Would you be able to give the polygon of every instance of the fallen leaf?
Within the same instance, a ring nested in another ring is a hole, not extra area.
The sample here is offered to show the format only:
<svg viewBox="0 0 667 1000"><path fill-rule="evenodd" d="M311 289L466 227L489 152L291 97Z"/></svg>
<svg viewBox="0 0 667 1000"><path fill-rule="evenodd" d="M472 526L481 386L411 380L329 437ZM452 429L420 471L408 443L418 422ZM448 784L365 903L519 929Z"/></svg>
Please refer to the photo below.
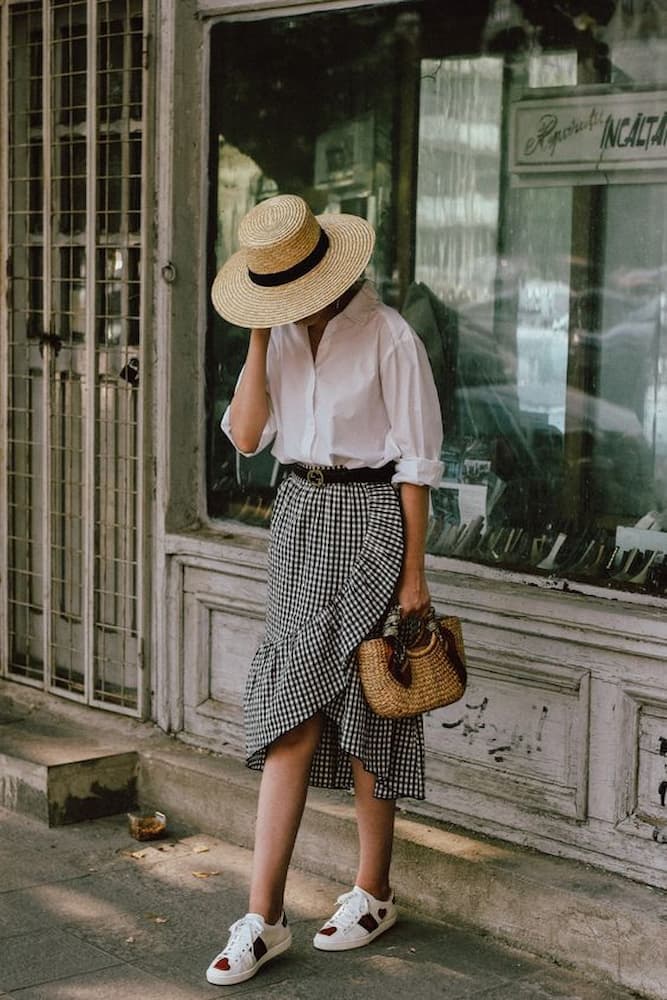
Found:
<svg viewBox="0 0 667 1000"><path fill-rule="evenodd" d="M198 854L209 852L209 847L202 845L198 845L193 848L193 853Z"/></svg>
<svg viewBox="0 0 667 1000"><path fill-rule="evenodd" d="M146 856L147 852L148 851L144 850L142 851L136 851L130 852L129 856L136 859L140 859Z"/></svg>
<svg viewBox="0 0 667 1000"><path fill-rule="evenodd" d="M204 879L219 875L221 873L218 871L193 871L192 875L197 878Z"/></svg>
<svg viewBox="0 0 667 1000"><path fill-rule="evenodd" d="M126 944L127 943L131 943L130 944L135 942L135 938L132 936L131 936L125 939Z"/></svg>
<svg viewBox="0 0 667 1000"><path fill-rule="evenodd" d="M163 924L167 923L169 918L159 916L155 918L155 923L159 924Z"/></svg>

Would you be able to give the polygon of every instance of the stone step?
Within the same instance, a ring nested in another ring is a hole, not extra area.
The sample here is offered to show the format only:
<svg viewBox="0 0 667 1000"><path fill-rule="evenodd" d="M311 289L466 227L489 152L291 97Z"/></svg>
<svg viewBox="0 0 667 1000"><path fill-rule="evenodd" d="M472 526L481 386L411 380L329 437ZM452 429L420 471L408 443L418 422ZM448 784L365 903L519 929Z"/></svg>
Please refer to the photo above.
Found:
<svg viewBox="0 0 667 1000"><path fill-rule="evenodd" d="M137 801L138 753L119 740L101 741L95 737L95 733L46 714L36 713L29 707L2 697L0 701L0 806L39 819L52 827L115 814L134 808Z"/></svg>

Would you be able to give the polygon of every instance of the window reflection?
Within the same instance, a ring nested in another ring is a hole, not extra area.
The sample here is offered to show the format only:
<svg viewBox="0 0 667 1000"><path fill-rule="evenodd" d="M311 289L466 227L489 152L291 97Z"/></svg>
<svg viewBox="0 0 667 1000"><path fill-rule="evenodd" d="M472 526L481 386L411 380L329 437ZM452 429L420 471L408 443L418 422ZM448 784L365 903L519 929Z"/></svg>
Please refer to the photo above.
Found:
<svg viewBox="0 0 667 1000"><path fill-rule="evenodd" d="M493 300L499 212L503 61L499 58L480 57L476 59L423 60L421 66L416 221L415 280L426 284L433 294L456 307Z"/></svg>
<svg viewBox="0 0 667 1000"><path fill-rule="evenodd" d="M578 100L645 94L667 106L667 16L660 5L599 2L577 17L557 3L442 4L428 0L392 7L220 24L212 33L213 229L211 272L234 250L239 219L261 199L286 190L303 195L315 211L351 211L368 217L378 228L378 245L370 273L385 300L400 309L426 343L437 382L445 437L443 484L433 495L427 547L434 554L614 587L667 593L667 209L664 176L642 167L639 148L625 172L596 173L588 135L577 140ZM217 428L245 353L247 332L227 326L215 315L208 344L209 429L209 512L266 525L279 470L270 455L238 460ZM514 168L514 109L532 99L564 101L564 138L574 137L559 169L549 162L525 175ZM259 55L251 70L243 54L251 49Z"/></svg>

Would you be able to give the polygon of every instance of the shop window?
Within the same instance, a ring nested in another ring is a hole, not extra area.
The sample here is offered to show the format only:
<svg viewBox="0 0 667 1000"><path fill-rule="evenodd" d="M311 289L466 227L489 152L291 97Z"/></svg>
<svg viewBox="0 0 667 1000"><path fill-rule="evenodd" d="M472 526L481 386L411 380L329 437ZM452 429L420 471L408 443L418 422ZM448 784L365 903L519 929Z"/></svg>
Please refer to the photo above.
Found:
<svg viewBox="0 0 667 1000"><path fill-rule="evenodd" d="M238 221L251 206L275 193L300 193L315 211L349 211L366 216L377 228L377 249L367 273L383 300L399 309L425 341L436 377L444 430L444 479L433 495L427 547L434 554L564 580L665 595L667 586L667 14L663 4L593 0L586 6L501 0L447 4L428 0L290 17L224 19L211 33L211 240L209 278L236 246ZM237 457L218 427L245 354L247 331L229 326L212 312L207 346L209 514L267 526L280 469L269 451L250 460Z"/></svg>

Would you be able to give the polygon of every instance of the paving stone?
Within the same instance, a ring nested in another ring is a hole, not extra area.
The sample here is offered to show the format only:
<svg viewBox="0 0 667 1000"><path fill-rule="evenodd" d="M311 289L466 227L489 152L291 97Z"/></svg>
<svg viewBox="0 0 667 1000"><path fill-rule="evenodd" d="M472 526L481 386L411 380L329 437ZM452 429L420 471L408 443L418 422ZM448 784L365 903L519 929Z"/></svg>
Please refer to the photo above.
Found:
<svg viewBox="0 0 667 1000"><path fill-rule="evenodd" d="M99 831L96 823L85 823L78 826L50 830L38 821L2 810L2 845L0 849L0 893L27 888L47 882L67 879L124 865L123 851L136 850L139 844L127 835L127 819L114 818L114 824ZM22 822L26 828L21 831Z"/></svg>
<svg viewBox="0 0 667 1000"><path fill-rule="evenodd" d="M0 893L0 940L4 938L38 930L55 922L57 918L45 910L39 901L34 899L30 891L19 890Z"/></svg>
<svg viewBox="0 0 667 1000"><path fill-rule="evenodd" d="M525 978L511 981L511 1000L628 1000L629 995L626 991L617 989L610 983L603 981L587 981L563 968L547 966L539 969L537 975L530 975ZM476 994L474 1000L509 1000L508 983Z"/></svg>
<svg viewBox="0 0 667 1000"><path fill-rule="evenodd" d="M33 886L48 883L68 880L86 873L90 870L91 865L85 861L74 861L55 850L36 851L27 849L22 851L10 850L0 853L0 893L28 889Z"/></svg>
<svg viewBox="0 0 667 1000"><path fill-rule="evenodd" d="M0 966L0 988L11 993L22 988L74 975L95 971L118 963L117 959L91 946L72 936L54 928L34 933L5 938L2 944L2 962Z"/></svg>
<svg viewBox="0 0 667 1000"><path fill-rule="evenodd" d="M608 983L583 982L579 977L572 977L564 969L550 975L542 973L538 980L531 978L518 982L507 983L473 995L475 1000L507 1000L511 995L511 1000L626 1000L633 995L621 990L620 992Z"/></svg>
<svg viewBox="0 0 667 1000"><path fill-rule="evenodd" d="M123 815L74 824L66 827L49 828L43 823L33 818L2 810L2 842L0 852L9 852L14 845L20 845L22 854L25 849L42 854L54 854L61 861L65 860L70 870L80 873L95 865L113 866L117 863L119 854L125 850L133 850L140 846L129 834L127 817Z"/></svg>
<svg viewBox="0 0 667 1000"><path fill-rule="evenodd" d="M170 981L161 980L129 965L121 965L83 975L69 977L13 991L10 1000L117 1000L133 998L133 1000L207 1000L220 996L220 991L204 982L202 988L186 987L182 988Z"/></svg>
<svg viewBox="0 0 667 1000"><path fill-rule="evenodd" d="M403 913L398 923L370 947L343 953L322 953L312 947L312 935L318 925L312 925L303 953L311 972L321 977L334 976L338 983L354 984L360 977L367 981L386 982L393 989L410 992L417 977L420 983L419 998L442 996L443 984L447 984L447 997L456 998L467 995L467 991L500 984L507 978L525 975L539 967L535 960L450 927L415 919Z"/></svg>

